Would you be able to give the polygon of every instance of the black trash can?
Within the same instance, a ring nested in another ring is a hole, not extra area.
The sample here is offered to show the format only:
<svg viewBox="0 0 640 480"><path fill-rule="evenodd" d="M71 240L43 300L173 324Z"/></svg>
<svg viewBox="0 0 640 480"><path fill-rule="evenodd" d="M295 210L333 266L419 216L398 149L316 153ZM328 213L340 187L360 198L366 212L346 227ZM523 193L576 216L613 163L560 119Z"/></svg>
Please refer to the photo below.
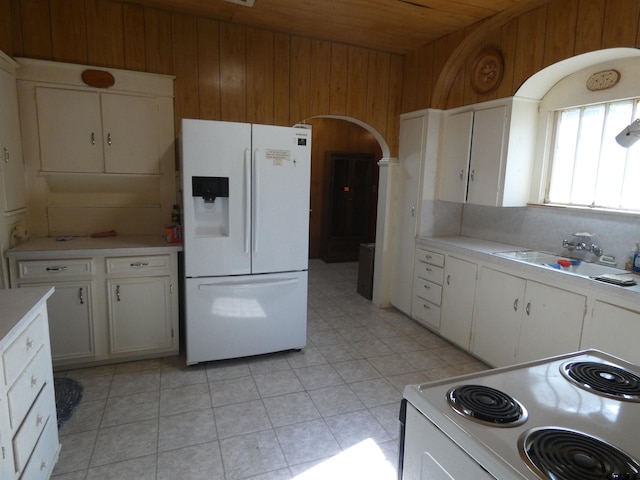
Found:
<svg viewBox="0 0 640 480"><path fill-rule="evenodd" d="M360 244L359 255L358 283L357 288L357 293L370 300L372 299L374 265L375 243L370 243L368 244Z"/></svg>

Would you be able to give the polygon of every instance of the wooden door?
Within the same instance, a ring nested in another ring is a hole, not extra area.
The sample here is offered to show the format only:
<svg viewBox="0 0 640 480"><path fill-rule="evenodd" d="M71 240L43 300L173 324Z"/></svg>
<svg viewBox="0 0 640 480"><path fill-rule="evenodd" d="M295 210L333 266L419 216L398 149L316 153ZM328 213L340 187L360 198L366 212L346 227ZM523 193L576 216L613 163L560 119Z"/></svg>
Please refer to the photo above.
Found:
<svg viewBox="0 0 640 480"><path fill-rule="evenodd" d="M326 152L326 159L325 197L326 203L322 232L322 257L326 262L341 261L358 261L360 243L369 243L373 241L375 224L372 220L377 198L377 192L372 184L373 170L376 165L373 154Z"/></svg>

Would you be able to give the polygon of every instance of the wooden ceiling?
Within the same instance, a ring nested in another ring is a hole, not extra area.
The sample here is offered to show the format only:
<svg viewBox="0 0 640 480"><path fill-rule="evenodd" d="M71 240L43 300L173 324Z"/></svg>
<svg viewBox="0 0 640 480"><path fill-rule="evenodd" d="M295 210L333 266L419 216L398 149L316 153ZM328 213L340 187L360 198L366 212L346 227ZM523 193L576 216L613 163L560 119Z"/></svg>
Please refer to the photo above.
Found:
<svg viewBox="0 0 640 480"><path fill-rule="evenodd" d="M448 34L494 16L525 9L540 0L257 0L253 7L237 5L220 0L122 0L129 3L155 7L175 12L179 12L304 36L365 47L395 53L404 54Z"/></svg>

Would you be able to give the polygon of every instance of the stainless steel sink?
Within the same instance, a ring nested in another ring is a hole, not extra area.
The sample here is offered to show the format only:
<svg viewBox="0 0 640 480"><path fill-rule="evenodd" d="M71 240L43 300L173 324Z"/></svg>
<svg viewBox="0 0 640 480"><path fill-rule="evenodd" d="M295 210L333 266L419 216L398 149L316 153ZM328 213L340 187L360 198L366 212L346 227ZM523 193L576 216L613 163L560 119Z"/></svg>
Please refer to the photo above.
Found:
<svg viewBox="0 0 640 480"><path fill-rule="evenodd" d="M625 270L595 263L590 263L570 258L547 252L532 250L519 251L494 252L494 255L547 268L552 268L564 273L571 274L615 284L627 286L636 284L636 276Z"/></svg>

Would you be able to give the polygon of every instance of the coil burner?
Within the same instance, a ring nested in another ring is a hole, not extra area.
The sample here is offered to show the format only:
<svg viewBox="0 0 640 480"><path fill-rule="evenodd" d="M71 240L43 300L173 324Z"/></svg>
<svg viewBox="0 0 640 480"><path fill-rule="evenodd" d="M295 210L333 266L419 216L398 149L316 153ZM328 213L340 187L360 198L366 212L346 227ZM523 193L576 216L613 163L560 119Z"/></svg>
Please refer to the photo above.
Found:
<svg viewBox="0 0 640 480"><path fill-rule="evenodd" d="M518 441L519 450L522 457L529 468L542 479L560 480L640 480L640 464L635 459L616 447L600 439L577 431L553 427L542 427L528 430L521 435Z"/></svg>
<svg viewBox="0 0 640 480"><path fill-rule="evenodd" d="M452 409L461 415L477 422L495 426L510 427L522 424L526 421L528 415L524 406L510 395L493 388L481 385L469 384L450 389L447 394L447 400Z"/></svg>
<svg viewBox="0 0 640 480"><path fill-rule="evenodd" d="M632 372L623 369L610 364L585 361L571 362L562 365L560 371L564 376L578 386L586 390L623 401L640 402L640 377Z"/></svg>

